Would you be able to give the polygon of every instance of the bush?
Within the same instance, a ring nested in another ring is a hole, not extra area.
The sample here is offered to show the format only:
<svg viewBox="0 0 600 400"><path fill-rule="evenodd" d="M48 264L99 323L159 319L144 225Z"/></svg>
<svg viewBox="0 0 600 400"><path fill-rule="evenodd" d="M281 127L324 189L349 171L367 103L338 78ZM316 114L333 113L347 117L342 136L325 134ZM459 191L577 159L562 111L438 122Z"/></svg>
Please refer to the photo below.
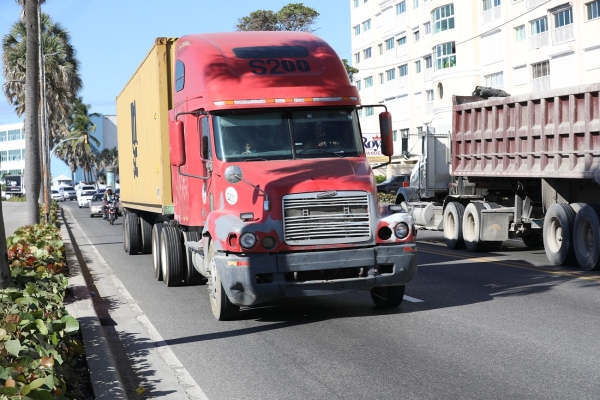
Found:
<svg viewBox="0 0 600 400"><path fill-rule="evenodd" d="M77 355L84 353L83 343L74 336L79 330L78 321L67 313L64 306L64 300L68 281L62 272L66 270L65 251L58 229L52 225L40 225L20 227L12 237L7 238L8 259L14 286L0 291L0 398L59 399L74 398L81 395L81 391L77 388L77 375L74 370Z"/></svg>
<svg viewBox="0 0 600 400"><path fill-rule="evenodd" d="M380 203L389 203L394 204L395 202L395 195L390 194L386 193L378 193L378 198Z"/></svg>
<svg viewBox="0 0 600 400"><path fill-rule="evenodd" d="M375 176L376 182L378 184L379 184L383 182L387 179L386 176L378 175Z"/></svg>

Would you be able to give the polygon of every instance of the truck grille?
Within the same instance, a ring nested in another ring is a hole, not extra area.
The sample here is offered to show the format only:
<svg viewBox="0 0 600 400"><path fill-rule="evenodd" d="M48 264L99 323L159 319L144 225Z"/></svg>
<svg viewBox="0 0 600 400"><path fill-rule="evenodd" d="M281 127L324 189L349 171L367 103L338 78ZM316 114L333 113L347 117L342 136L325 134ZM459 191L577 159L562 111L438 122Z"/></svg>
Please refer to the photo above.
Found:
<svg viewBox="0 0 600 400"><path fill-rule="evenodd" d="M340 192L330 197L319 198L322 192L283 196L283 202L285 242L289 245L312 245L328 243L351 243L369 240L371 235L369 212L369 196L363 192Z"/></svg>

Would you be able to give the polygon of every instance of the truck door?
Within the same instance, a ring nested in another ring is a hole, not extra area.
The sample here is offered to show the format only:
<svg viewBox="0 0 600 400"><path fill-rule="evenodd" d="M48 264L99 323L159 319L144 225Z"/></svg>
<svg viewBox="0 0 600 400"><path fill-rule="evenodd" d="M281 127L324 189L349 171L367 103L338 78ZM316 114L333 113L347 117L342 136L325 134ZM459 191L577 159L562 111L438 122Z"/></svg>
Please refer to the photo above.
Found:
<svg viewBox="0 0 600 400"><path fill-rule="evenodd" d="M202 175L208 177L203 181L202 192L202 200L203 204L202 209L202 215L201 220L203 225L205 224L207 216L214 208L214 201L212 193L212 143L209 122L209 116L200 116L201 120L199 125L201 129L201 150L200 148L203 172Z"/></svg>

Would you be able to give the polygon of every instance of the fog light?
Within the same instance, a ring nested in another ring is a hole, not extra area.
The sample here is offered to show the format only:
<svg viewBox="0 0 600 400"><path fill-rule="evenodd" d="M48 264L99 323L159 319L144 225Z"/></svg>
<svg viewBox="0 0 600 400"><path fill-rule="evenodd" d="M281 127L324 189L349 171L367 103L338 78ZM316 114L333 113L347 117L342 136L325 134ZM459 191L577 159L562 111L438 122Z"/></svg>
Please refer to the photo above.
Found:
<svg viewBox="0 0 600 400"><path fill-rule="evenodd" d="M256 236L252 233L247 232L241 235L239 241L242 247L249 249L253 247L256 243Z"/></svg>
<svg viewBox="0 0 600 400"><path fill-rule="evenodd" d="M396 225L394 232L395 234L398 239L403 239L407 237L409 232L408 224L401 222Z"/></svg>
<svg viewBox="0 0 600 400"><path fill-rule="evenodd" d="M276 245L276 239L270 236L267 236L262 239L262 245L265 249L269 250L275 247Z"/></svg>

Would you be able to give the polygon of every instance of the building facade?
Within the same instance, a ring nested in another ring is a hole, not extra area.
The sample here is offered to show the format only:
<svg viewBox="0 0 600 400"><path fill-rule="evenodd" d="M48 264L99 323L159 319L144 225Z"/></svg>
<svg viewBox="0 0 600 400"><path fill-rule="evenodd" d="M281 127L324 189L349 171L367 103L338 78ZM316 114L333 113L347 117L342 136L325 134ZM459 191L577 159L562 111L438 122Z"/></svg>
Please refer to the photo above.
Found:
<svg viewBox="0 0 600 400"><path fill-rule="evenodd" d="M354 77L363 105L384 104L392 114L395 142L394 173L401 173L411 169L421 151L421 133L429 126L437 133L451 133L452 95L470 95L477 86L491 86L515 95L590 83L600 82L600 0L430 0L350 0L351 13L352 63L360 71ZM372 134L378 131L378 110L365 107L360 116L363 133Z"/></svg>
<svg viewBox="0 0 600 400"><path fill-rule="evenodd" d="M23 122L19 122L17 123L0 125L0 179L3 180L5 175L18 175L24 173L25 165L25 131Z"/></svg>

